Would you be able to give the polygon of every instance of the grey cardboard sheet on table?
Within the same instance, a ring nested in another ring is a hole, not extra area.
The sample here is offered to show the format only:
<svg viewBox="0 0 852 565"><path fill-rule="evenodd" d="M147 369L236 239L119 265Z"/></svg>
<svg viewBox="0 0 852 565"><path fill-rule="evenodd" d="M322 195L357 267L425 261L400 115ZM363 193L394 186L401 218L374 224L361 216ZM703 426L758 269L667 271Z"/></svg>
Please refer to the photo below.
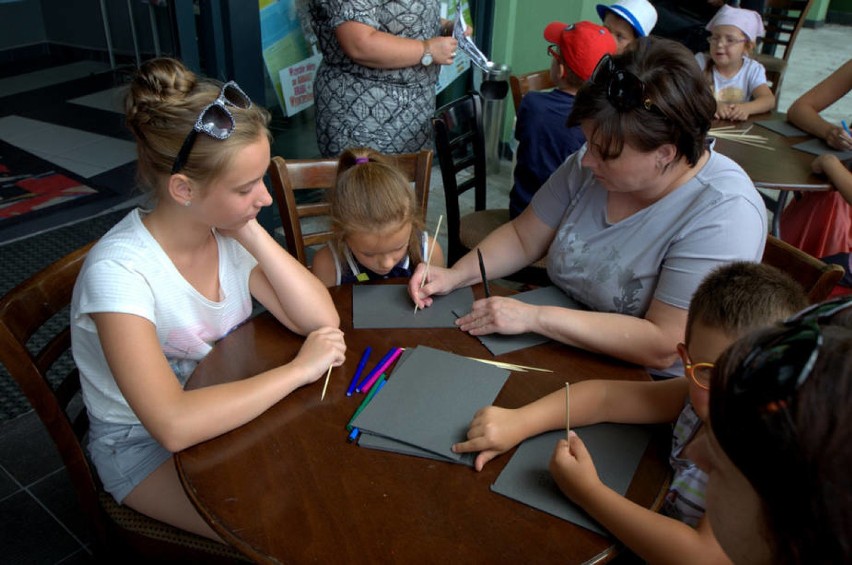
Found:
<svg viewBox="0 0 852 565"><path fill-rule="evenodd" d="M406 285L354 285L353 290L353 327L357 329L372 328L436 328L455 327L456 311L469 312L473 299L473 292L469 287L456 290L444 296L435 296L431 306L414 312L414 304L409 296Z"/></svg>
<svg viewBox="0 0 852 565"><path fill-rule="evenodd" d="M814 138L792 146L795 149L818 156L825 154L834 154L842 161L852 158L852 151L842 151L836 150L826 144L822 139Z"/></svg>
<svg viewBox="0 0 852 565"><path fill-rule="evenodd" d="M581 508L573 503L561 492L549 471L549 463L558 440L566 437L564 430L550 432L524 440L491 487L492 491L605 536L610 535ZM601 481L619 494L624 495L628 488L651 437L652 428L643 426L607 423L578 428L574 430L583 441L592 458Z"/></svg>
<svg viewBox="0 0 852 565"><path fill-rule="evenodd" d="M423 346L413 348L405 362L397 366L381 390L351 424L361 429L362 435L358 445L473 466L474 454L456 454L451 451L452 444L465 439L468 426L477 410L492 403L510 375L509 371L447 352Z"/></svg>
<svg viewBox="0 0 852 565"><path fill-rule="evenodd" d="M524 333L515 335L491 334L477 337L493 355L497 356L514 351L523 349L548 342L550 338L534 333ZM510 296L527 304L539 306L555 306L573 309L584 309L580 304L571 298L556 286L548 286ZM460 316L468 312L469 310L454 310L456 314Z"/></svg>
<svg viewBox="0 0 852 565"><path fill-rule="evenodd" d="M758 125L786 137L803 136L808 134L785 120L761 120L754 123Z"/></svg>

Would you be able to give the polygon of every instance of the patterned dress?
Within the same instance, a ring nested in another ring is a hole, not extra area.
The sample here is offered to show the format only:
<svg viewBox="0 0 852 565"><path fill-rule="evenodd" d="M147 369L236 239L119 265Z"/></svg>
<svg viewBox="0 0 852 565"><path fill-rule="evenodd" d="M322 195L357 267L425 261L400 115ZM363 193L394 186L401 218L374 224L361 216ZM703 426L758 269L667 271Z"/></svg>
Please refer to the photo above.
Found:
<svg viewBox="0 0 852 565"><path fill-rule="evenodd" d="M314 84L317 141L322 156L338 156L346 147L369 146L383 153L401 153L418 151L428 144L431 138L431 118L435 109L435 87L440 67L437 63L427 67L419 64L399 69L377 69L359 65L346 56L336 38L335 29L344 22L353 21L367 25L380 31L408 38L423 40L440 35L439 1L435 0L310 0L309 11L323 56Z"/></svg>

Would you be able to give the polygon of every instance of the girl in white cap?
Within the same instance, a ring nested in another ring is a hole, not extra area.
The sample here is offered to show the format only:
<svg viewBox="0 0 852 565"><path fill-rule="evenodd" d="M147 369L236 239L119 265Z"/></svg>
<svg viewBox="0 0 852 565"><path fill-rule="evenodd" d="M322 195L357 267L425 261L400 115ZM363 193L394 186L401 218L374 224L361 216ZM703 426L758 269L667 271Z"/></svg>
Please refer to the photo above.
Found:
<svg viewBox="0 0 852 565"><path fill-rule="evenodd" d="M775 106L776 100L767 82L765 69L760 63L749 57L754 50L757 38L765 34L762 18L756 11L730 7L724 4L705 27L712 34L709 38L710 53L697 53L696 58L710 82L717 104L716 119L743 121L751 115L772 110Z"/></svg>

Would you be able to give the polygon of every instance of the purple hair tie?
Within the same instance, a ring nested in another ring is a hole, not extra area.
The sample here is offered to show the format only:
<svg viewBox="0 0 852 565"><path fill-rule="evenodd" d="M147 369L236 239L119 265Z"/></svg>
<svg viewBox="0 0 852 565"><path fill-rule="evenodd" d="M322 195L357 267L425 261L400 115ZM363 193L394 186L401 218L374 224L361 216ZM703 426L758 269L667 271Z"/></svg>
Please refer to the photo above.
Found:
<svg viewBox="0 0 852 565"><path fill-rule="evenodd" d="M368 157L360 156L361 157L357 157L355 161L356 164L364 164L369 162L369 158Z"/></svg>

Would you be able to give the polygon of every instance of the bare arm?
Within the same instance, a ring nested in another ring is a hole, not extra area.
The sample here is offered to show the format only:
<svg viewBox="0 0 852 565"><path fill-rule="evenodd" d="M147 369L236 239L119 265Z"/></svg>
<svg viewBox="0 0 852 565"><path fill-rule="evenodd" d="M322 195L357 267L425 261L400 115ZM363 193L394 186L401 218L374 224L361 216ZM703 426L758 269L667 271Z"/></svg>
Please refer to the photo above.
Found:
<svg viewBox="0 0 852 565"><path fill-rule="evenodd" d="M528 208L521 215L490 233L478 246L482 253L486 264L489 278L498 278L516 272L543 257L556 231L545 224ZM420 308L431 305L431 296L447 294L453 290L480 282L480 274L477 255L474 250L460 259L449 269L430 267L429 280L421 290L420 286L425 270L425 265L418 266L409 283L409 294Z"/></svg>
<svg viewBox="0 0 852 565"><path fill-rule="evenodd" d="M636 424L673 422L677 419L688 393L688 386L683 377L664 381L645 382L594 380L585 381L571 385L570 396L571 407L570 424L578 427L603 422L630 423ZM510 449L524 440L544 432L563 428L565 424L565 389L560 389L518 409L508 409L492 406L479 410L470 424L466 441L454 445L453 450L458 453L480 452L475 461L476 470L481 470L488 461Z"/></svg>
<svg viewBox="0 0 852 565"><path fill-rule="evenodd" d="M776 105L776 98L767 84L762 84L753 91L752 100L742 105L747 114L750 115L771 111Z"/></svg>
<svg viewBox="0 0 852 565"><path fill-rule="evenodd" d="M287 364L246 379L190 391L183 390L165 358L153 324L149 320L130 314L99 313L92 314L107 362L119 388L136 415L155 439L167 449L174 452L229 431L253 419L294 390L321 377L331 365L338 366L344 362L345 348L342 332L336 328L325 327L310 334L294 360Z"/></svg>
<svg viewBox="0 0 852 565"><path fill-rule="evenodd" d="M843 162L841 162L835 154L826 153L816 158L812 163L812 167L815 173L825 175L831 183L840 193L846 202L852 205L852 173Z"/></svg>
<svg viewBox="0 0 852 565"><path fill-rule="evenodd" d="M560 440L555 449L550 465L551 473L562 491L640 557L651 564L708 563L731 563L714 537L705 516L695 529L677 520L662 515L640 506L615 492L600 481L588 452L580 438L573 434L569 440Z"/></svg>
<svg viewBox="0 0 852 565"><path fill-rule="evenodd" d="M368 25L352 21L339 25L335 31L337 39L346 55L359 64L373 68L395 69L420 65L427 43L436 64L446 65L451 63L458 41L451 37L435 37L424 40L411 39L380 31Z"/></svg>
<svg viewBox="0 0 852 565"><path fill-rule="evenodd" d="M339 316L328 292L322 282L278 244L254 219L233 235L257 260L258 264L251 273L249 284L252 295L266 307L279 321L293 331L305 335L323 326L339 327Z"/></svg>
<svg viewBox="0 0 852 565"><path fill-rule="evenodd" d="M494 297L474 302L472 312L456 320L459 327L475 336L492 333L515 334L529 332L534 332L564 343L645 366L661 369L669 367L676 359L675 344L683 340L687 314L687 310L668 305L658 300L653 300L644 318L615 313L583 311L550 306L532 306L511 298Z"/></svg>
<svg viewBox="0 0 852 565"><path fill-rule="evenodd" d="M331 287L336 286L337 278L337 269L330 248L326 246L318 250L314 256L311 266L311 272L327 287Z"/></svg>
<svg viewBox="0 0 852 565"><path fill-rule="evenodd" d="M831 123L823 119L819 113L852 90L852 58L842 66L795 101L788 110L787 115L789 121L804 130L825 140L831 146L838 149L852 149L852 137L845 133L840 125Z"/></svg>

